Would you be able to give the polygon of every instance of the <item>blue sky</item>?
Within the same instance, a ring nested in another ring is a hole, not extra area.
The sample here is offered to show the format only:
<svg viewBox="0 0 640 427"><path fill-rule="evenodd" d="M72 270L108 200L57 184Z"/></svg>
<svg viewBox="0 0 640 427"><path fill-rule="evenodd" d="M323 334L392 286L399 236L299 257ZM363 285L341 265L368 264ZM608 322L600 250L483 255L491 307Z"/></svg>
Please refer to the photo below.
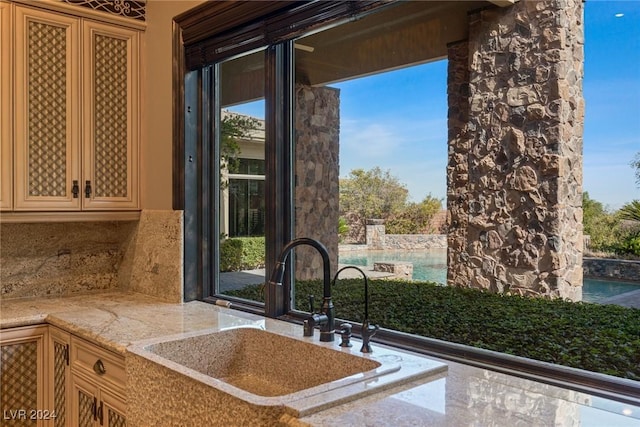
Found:
<svg viewBox="0 0 640 427"><path fill-rule="evenodd" d="M623 204L634 199L640 199L640 190L635 184L634 170L629 165L635 154L640 152L640 0L608 1L588 0L585 4L585 74L583 88L586 101L584 141L584 190L589 192L591 198L602 202L612 208L618 208ZM622 17L615 16L622 13Z"/></svg>
<svg viewBox="0 0 640 427"><path fill-rule="evenodd" d="M443 60L438 62L334 85L341 88L341 176L346 176L350 170L359 167L368 169L376 165L388 170L407 186L413 200L419 201L427 194L446 199L447 130L446 77L447 62ZM586 102L584 140L584 190L589 192L590 197L614 209L634 199L640 199L640 191L635 184L634 171L629 164L635 154L640 151L640 1L606 1L588 0L585 4L585 73L583 87Z"/></svg>
<svg viewBox="0 0 640 427"><path fill-rule="evenodd" d="M408 187L412 201L420 201L428 194L446 200L447 125L446 80L447 61L443 60L422 65L331 85L341 90L340 175L345 178L351 170L357 168L369 169L376 166L389 171ZM634 199L640 199L640 190L635 183L634 169L629 165L634 155L640 151L640 0L615 1L589 0L585 4L585 72L583 87L586 102L584 140L584 189L589 195L611 209L616 209ZM254 109L237 108L252 115Z"/></svg>

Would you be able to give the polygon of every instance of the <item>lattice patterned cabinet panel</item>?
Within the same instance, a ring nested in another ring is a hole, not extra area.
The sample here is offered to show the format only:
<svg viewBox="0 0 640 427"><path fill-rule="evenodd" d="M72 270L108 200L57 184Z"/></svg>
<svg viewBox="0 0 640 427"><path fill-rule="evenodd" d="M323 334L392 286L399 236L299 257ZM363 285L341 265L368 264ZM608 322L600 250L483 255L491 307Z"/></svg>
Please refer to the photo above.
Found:
<svg viewBox="0 0 640 427"><path fill-rule="evenodd" d="M94 423L94 416L96 401L94 397L82 391L83 390L77 390L79 402L78 411L78 425L81 427L91 427Z"/></svg>
<svg viewBox="0 0 640 427"><path fill-rule="evenodd" d="M80 180L79 143L80 130L79 125L79 41L80 19L22 7L16 7L15 34L15 126L14 130L16 156L15 209L46 209L77 210L81 200L73 194L73 181Z"/></svg>
<svg viewBox="0 0 640 427"><path fill-rule="evenodd" d="M25 342L1 346L1 358L0 363L1 379L2 411L3 415L9 414L9 420L3 420L7 425L24 426L36 425L36 420L30 419L28 414L37 409L37 401L38 377L37 373L38 363L38 342Z"/></svg>
<svg viewBox="0 0 640 427"><path fill-rule="evenodd" d="M70 421L72 426L87 427L92 427L98 425L97 418L97 411L99 402L98 397L99 390L97 386L87 381L80 376L72 375L71 396L71 414Z"/></svg>
<svg viewBox="0 0 640 427"><path fill-rule="evenodd" d="M110 426L111 427L126 427L126 405L123 400L116 397L106 389L101 387L80 374L72 374L72 385L71 410L70 425L84 427Z"/></svg>
<svg viewBox="0 0 640 427"><path fill-rule="evenodd" d="M101 395L101 400L103 404L103 425L110 427L126 427L125 407L121 401L107 393L103 392Z"/></svg>
<svg viewBox="0 0 640 427"><path fill-rule="evenodd" d="M84 163L91 186L91 196L83 200L84 209L102 209L106 208L133 209L138 208L138 133L138 75L139 45L137 32L85 21L84 31L85 41L85 62L84 69L91 72L84 75L84 83L85 103L90 107L85 109L87 116L84 122L89 125L85 128Z"/></svg>
<svg viewBox="0 0 640 427"><path fill-rule="evenodd" d="M68 351L68 347L65 343L55 342L53 343L54 356L53 385L54 387L54 406L56 414L55 426L65 426L66 424L67 371Z"/></svg>
<svg viewBox="0 0 640 427"><path fill-rule="evenodd" d="M2 425L10 427L19 426L41 426L45 422L37 416L44 409L44 342L46 335L46 327L36 327L34 328L19 328L0 331L0 410L2 414Z"/></svg>
<svg viewBox="0 0 640 427"><path fill-rule="evenodd" d="M30 7L2 3L2 27L0 33L3 50L1 63L3 82L0 86L2 109L0 136L3 144L0 154L5 165L5 139L12 139L15 160L12 180L13 206L5 207L5 167L0 175L0 207L4 209L48 211L107 210L139 210L138 182L140 31ZM13 56L4 52L5 15L4 8L15 8L13 23L15 37ZM15 58L11 68L15 89L12 100L5 101L4 82L6 58ZM13 124L11 130L13 137L6 137L9 127L6 123ZM12 102L14 108L3 108L7 102ZM10 119L5 110L14 113Z"/></svg>
<svg viewBox="0 0 640 427"><path fill-rule="evenodd" d="M49 384L48 392L49 396L49 401L48 406L54 410L56 416L53 420L52 427L63 427L70 426L69 408L70 402L70 368L69 364L70 334L52 326L49 326L49 350L48 354L49 362L48 368Z"/></svg>

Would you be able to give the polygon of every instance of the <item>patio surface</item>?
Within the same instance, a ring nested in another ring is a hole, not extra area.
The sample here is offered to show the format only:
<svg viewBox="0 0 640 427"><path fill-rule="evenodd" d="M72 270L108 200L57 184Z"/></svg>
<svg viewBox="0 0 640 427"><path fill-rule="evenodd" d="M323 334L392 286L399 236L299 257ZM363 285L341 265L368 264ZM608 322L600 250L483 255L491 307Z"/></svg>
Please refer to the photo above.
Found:
<svg viewBox="0 0 640 427"><path fill-rule="evenodd" d="M599 301L600 304L613 304L627 307L638 308L640 309L640 290L635 290L621 294L611 297Z"/></svg>

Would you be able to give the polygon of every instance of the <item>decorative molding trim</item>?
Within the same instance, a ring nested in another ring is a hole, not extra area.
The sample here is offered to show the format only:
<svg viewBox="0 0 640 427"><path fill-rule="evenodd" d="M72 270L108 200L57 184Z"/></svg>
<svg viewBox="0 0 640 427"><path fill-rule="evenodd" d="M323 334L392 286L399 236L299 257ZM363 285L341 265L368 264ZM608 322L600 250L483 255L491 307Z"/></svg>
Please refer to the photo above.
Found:
<svg viewBox="0 0 640 427"><path fill-rule="evenodd" d="M140 211L116 211L106 212L108 211L92 212L83 211L79 212L2 212L0 215L0 224L11 223L35 223L46 222L50 223L55 222L79 222L102 221L138 221L140 217Z"/></svg>
<svg viewBox="0 0 640 427"><path fill-rule="evenodd" d="M145 16L146 0L61 0L67 3L79 6L91 8L91 9L138 20L145 21Z"/></svg>

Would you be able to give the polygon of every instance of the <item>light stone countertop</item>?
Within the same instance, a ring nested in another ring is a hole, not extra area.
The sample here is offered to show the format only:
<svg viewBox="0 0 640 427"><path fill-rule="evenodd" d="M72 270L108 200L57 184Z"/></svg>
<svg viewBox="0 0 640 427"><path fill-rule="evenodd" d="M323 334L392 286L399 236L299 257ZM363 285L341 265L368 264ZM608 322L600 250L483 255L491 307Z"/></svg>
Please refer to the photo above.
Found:
<svg viewBox="0 0 640 427"><path fill-rule="evenodd" d="M317 426L549 426L640 427L640 408L566 389L453 362L430 358L448 364L448 373L443 377L419 380L319 412L300 419L305 424ZM0 327L5 328L46 323L54 325L123 355L129 345L165 336L184 334L207 329L257 325L279 321L200 302L177 304L166 303L142 294L115 292L106 292L69 297L5 300L0 302ZM292 330L301 326L291 325Z"/></svg>

